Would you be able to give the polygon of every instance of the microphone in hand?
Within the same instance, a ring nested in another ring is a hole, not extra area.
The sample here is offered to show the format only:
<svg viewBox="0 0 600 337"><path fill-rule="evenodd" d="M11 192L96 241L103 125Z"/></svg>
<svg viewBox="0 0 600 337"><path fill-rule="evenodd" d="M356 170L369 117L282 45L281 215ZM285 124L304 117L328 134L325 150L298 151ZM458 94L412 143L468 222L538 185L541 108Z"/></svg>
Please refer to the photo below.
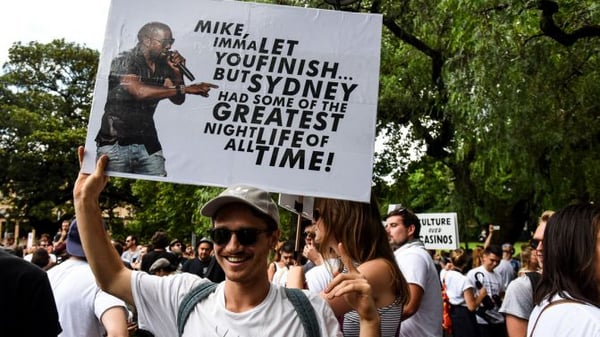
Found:
<svg viewBox="0 0 600 337"><path fill-rule="evenodd" d="M195 79L195 77L188 68L184 64L180 62L177 66L183 75L189 79L190 81L194 81ZM173 51L169 51L169 56L172 61L173 54L175 53Z"/></svg>

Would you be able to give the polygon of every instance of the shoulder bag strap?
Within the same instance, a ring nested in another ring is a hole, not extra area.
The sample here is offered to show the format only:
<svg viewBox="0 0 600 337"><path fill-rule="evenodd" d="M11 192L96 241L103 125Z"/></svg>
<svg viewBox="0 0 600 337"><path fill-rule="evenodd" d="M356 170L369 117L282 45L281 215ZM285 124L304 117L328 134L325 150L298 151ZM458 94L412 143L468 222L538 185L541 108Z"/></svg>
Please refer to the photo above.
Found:
<svg viewBox="0 0 600 337"><path fill-rule="evenodd" d="M299 289L291 288L284 288L287 296L290 301L293 305L300 319L303 326L308 337L320 337L320 330L315 311L310 301L303 291Z"/></svg>
<svg viewBox="0 0 600 337"><path fill-rule="evenodd" d="M218 284L211 282L204 282L199 285L186 294L179 306L177 315L178 335L182 336L185 324L190 314L195 306L209 295L214 292Z"/></svg>

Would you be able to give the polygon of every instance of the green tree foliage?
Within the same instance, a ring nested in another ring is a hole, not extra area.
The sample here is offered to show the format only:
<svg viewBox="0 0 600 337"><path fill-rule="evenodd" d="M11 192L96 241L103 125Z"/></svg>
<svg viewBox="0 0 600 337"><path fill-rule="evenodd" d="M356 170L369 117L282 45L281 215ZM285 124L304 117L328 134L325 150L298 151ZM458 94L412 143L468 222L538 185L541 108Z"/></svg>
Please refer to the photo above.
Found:
<svg viewBox="0 0 600 337"><path fill-rule="evenodd" d="M72 204L72 189L79 170L76 148L84 143L91 106L99 56L97 51L62 40L55 40L47 44L32 42L26 44L16 43L9 49L9 60L3 67L0 77L0 108L4 116L0 121L0 160L3 164L0 168L0 193L12 203L11 214L17 214L40 232L54 233L61 222L56 219L59 214L65 219L74 215ZM137 203L130 193L131 181L115 179L102 196L102 206L112 216L112 210L120 206L133 205Z"/></svg>
<svg viewBox="0 0 600 337"><path fill-rule="evenodd" d="M545 209L561 207L574 200L585 201L597 200L599 195L598 175L600 130L597 98L599 93L600 7L595 1L495 1L489 2L452 0L432 1L401 1L385 0L359 1L342 7L344 1L331 0L329 8L368 13L382 14L384 27L382 42L378 129L389 137L384 152L377 157L374 180L383 199L409 206L420 212L440 210L459 212L459 222L484 225L491 221L505 227L499 239L515 241L526 221L532 222ZM329 6L321 1L283 1L291 5L318 7Z"/></svg>
<svg viewBox="0 0 600 337"><path fill-rule="evenodd" d="M0 190L4 196L10 197L14 207L13 213L18 213L29 220L33 226L54 222L56 209L61 209L63 214L73 214L70 204L72 197L72 187L78 171L76 147L83 143L91 102L98 57L97 51L59 40L46 44L32 42L26 45L16 43L9 49L9 61L4 66L0 81L0 107L3 117L0 121L0 167Z"/></svg>
<svg viewBox="0 0 600 337"><path fill-rule="evenodd" d="M396 186L412 180L433 160L445 164L455 186L447 207L458 211L464 222L500 223L509 230L502 239L516 240L525 221L534 219L544 209L561 207L572 200L591 201L598 198L598 176L593 168L600 159L596 149L599 139L599 128L597 96L600 90L598 79L598 53L600 49L600 32L594 23L600 22L600 8L591 1L562 1L560 7L552 1L506 2L486 2L443 1L439 2L376 2L374 7L384 14L385 36L379 122L393 133L392 142L408 138L404 148L416 144L425 146L425 153L417 165L406 166L398 160ZM418 201L428 189L428 184L422 189L410 194L410 199ZM411 135L407 138L401 126L409 126ZM421 208L417 201L416 208L426 212L431 208ZM434 169L429 176L436 179ZM548 5L557 11L548 11ZM550 27L550 20L557 25Z"/></svg>
<svg viewBox="0 0 600 337"><path fill-rule="evenodd" d="M375 165L375 189L383 208L389 203L401 203L419 212L436 211L457 211L461 225L477 231L477 226L491 222L503 225L500 240L515 240L526 220L533 223L542 210L561 207L574 200L597 201L600 191L599 166L600 119L598 99L600 95L600 7L594 0L479 2L455 0L425 1L365 0L346 6L338 1L279 0L275 3L306 7L327 8L382 14L384 29L382 39L378 129L388 140ZM73 180L78 170L74 147L83 143L91 99L98 56L97 52L59 40L48 44L14 44L0 79L0 106L4 117L0 122L1 193L13 197L15 210L34 221L49 219L52 209L69 207ZM208 224L197 215L199 206L217 191L196 187L112 178L108 189L103 195L102 205L117 230L120 220L112 211L117 206L129 206L135 216L132 226L142 232L161 227L176 237L204 231Z"/></svg>
<svg viewBox="0 0 600 337"><path fill-rule="evenodd" d="M212 225L210 219L200 214L200 210L203 205L221 192L223 188L179 184L137 180L131 186L133 195L138 201L135 207L131 208L133 216L132 222L127 223L127 228L122 232L118 228L115 234L120 237L124 237L130 233L136 233L144 241L149 240L156 230L165 230L171 238L177 238L189 242L193 232L198 238L207 236ZM281 211L281 222L282 238L295 239L295 221L292 225L292 218L288 212Z"/></svg>
<svg viewBox="0 0 600 337"><path fill-rule="evenodd" d="M159 229L167 231L171 237L189 241L192 233L200 237L207 235L211 224L209 219L200 215L201 206L220 192L221 188L202 187L198 186L138 180L133 183L132 193L139 201L138 205L133 209L134 219L127 226L127 231L137 233L142 238L148 239Z"/></svg>

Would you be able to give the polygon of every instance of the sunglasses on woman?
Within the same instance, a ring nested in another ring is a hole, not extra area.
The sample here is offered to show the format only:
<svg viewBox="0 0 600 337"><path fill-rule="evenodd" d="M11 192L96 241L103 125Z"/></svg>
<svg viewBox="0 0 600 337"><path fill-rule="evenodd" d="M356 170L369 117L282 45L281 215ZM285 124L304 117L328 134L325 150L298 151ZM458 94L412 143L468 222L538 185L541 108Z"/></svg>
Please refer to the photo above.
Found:
<svg viewBox="0 0 600 337"><path fill-rule="evenodd" d="M316 235L314 232L304 232L304 236L309 238L314 239Z"/></svg>
<svg viewBox="0 0 600 337"><path fill-rule="evenodd" d="M541 241L533 239L531 240L530 241L530 245L535 251L538 247L540 242Z"/></svg>
<svg viewBox="0 0 600 337"><path fill-rule="evenodd" d="M268 229L262 230L255 228L243 228L236 230L231 230L227 228L214 228L210 230L210 234L211 238L215 244L221 245L225 245L231 240L232 234L236 233L235 234L238 241L241 245L248 246L253 245L257 242L259 234L270 232Z"/></svg>

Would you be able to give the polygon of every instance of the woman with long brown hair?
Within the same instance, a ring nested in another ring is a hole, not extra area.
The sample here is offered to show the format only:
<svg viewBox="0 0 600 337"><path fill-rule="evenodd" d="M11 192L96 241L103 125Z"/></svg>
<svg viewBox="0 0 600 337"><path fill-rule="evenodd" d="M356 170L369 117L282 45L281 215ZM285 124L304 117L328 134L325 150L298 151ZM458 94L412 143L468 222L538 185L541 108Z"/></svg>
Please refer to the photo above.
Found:
<svg viewBox="0 0 600 337"><path fill-rule="evenodd" d="M531 314L528 325L527 336L531 337L546 336L600 336L600 206L593 204L580 204L568 206L558 211L549 218L545 229L543 243L543 269L542 278L535 292L534 301L537 305Z"/></svg>
<svg viewBox="0 0 600 337"><path fill-rule="evenodd" d="M358 270L369 282L380 317L380 326L381 336L396 336L400 328L400 319L403 306L408 302L408 285L397 264L385 230L382 223L377 203L373 195L370 203L333 199L317 199L315 203L314 220L316 225L315 240L320 244L319 249L326 264L341 255L340 244L351 258ZM357 313L344 301L339 299L328 299L330 305L335 313L340 319L344 336L359 336L359 322ZM333 276L338 273L343 273L347 268L341 263L337 263L337 267L330 265L330 269L335 269Z"/></svg>

